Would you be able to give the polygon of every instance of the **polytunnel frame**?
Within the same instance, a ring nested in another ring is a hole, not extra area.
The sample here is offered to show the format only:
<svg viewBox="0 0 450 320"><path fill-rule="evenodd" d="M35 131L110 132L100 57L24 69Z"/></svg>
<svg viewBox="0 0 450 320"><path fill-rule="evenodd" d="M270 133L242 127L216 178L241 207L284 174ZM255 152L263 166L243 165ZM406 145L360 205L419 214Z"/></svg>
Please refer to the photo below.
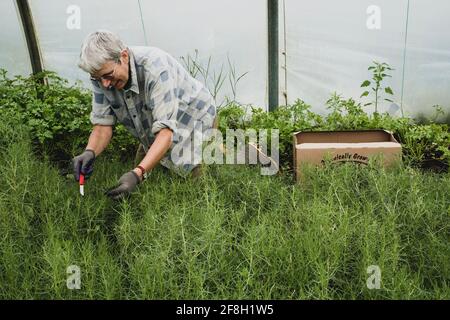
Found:
<svg viewBox="0 0 450 320"><path fill-rule="evenodd" d="M42 58L36 33L32 16L31 11L28 0L16 0L16 4L20 17L26 41L31 64L32 69L32 73L35 74L43 71L43 67Z"/></svg>
<svg viewBox="0 0 450 320"><path fill-rule="evenodd" d="M278 0L267 0L268 24L268 95L269 101L268 106L268 110L271 111L275 110L279 104L279 45L278 22Z"/></svg>
<svg viewBox="0 0 450 320"><path fill-rule="evenodd" d="M279 102L279 52L278 17L278 10L279 0L267 0L267 4L268 56L268 110L271 111L275 110L278 106ZM39 47L39 43L34 23L30 6L28 0L16 0L17 9L19 13L26 41L32 69L32 73L35 74L43 71L43 65L41 52Z"/></svg>

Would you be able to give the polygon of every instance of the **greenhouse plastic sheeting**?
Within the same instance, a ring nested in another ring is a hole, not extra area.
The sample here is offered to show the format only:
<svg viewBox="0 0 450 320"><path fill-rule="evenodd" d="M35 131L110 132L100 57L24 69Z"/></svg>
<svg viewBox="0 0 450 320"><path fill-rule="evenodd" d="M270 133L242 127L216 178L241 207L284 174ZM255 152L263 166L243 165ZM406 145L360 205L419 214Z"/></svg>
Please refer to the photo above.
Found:
<svg viewBox="0 0 450 320"><path fill-rule="evenodd" d="M181 63L189 57L194 58L196 49L198 53L196 62L206 69L210 58L210 69L206 75L208 85L213 91L215 82L222 73L223 82L216 99L218 104L223 103L226 96L230 98L234 96L232 88L236 89L236 99L240 102L266 106L267 68L267 27L266 6L258 0L242 2L237 0L229 1L217 1L200 0L184 2L178 0L160 1L156 0L123 2L118 0L109 1L77 0L35 0L30 2L46 69L54 70L64 77L73 80L80 79L87 84L88 76L76 68L82 41L87 34L98 29L106 29L118 33L127 45L142 45L157 46L176 57ZM230 84L232 70L237 77L246 73L235 85ZM204 80L201 74L197 75L198 80ZM78 13L80 20L73 19ZM233 24L229 21L233 17Z"/></svg>
<svg viewBox="0 0 450 320"><path fill-rule="evenodd" d="M427 0L316 0L279 0L279 74L280 104L292 103L299 98L312 105L314 111L325 113L327 100L333 92L367 103L372 101L373 97L358 98L364 90L360 86L363 81L372 77L367 68L374 60L388 63L395 69L383 84L391 87L394 92L394 103L383 102L378 110L404 115L433 114L433 105L440 105L450 113L450 44L448 33L450 29L450 0ZM87 34L98 29L108 29L119 34L126 44L157 46L170 53L182 62L198 53L196 62L205 68L211 60L206 82L201 74L196 74L212 91L221 71L223 83L216 98L219 105L225 101L225 97L234 98L240 103L268 107L268 65L267 2L259 0L238 1L208 0L183 1L179 0L135 0L126 2L113 0L107 2L98 0L34 0L29 2L45 69L55 71L72 81L79 80L88 85L88 76L77 67L81 43ZM2 15L0 37L2 48L0 55L0 66L15 74L27 74L32 71L23 32L13 0L1 0L0 7ZM235 87L230 78L233 70L236 78L245 74ZM373 106L367 106L366 111L373 111Z"/></svg>
<svg viewBox="0 0 450 320"><path fill-rule="evenodd" d="M1 48L0 53L0 68L4 69L8 72L8 76L17 75L27 75L31 73L31 65L25 38L18 14L13 1L9 1L1 0L0 5L1 18L0 21L0 44Z"/></svg>
<svg viewBox="0 0 450 320"><path fill-rule="evenodd" d="M285 0L280 3L281 14L286 18L281 24L280 59L281 64L280 77L281 82L280 100L289 103L293 103L298 97L312 105L315 111L326 113L326 102L333 92L368 103L374 100L369 97L358 99L364 90L360 86L363 81L372 77L367 68L374 61L389 63L395 70L391 72L392 78L388 78L384 84L390 86L394 92L394 104L385 101L378 110L401 114L402 108L405 115L429 114L433 112L432 105L439 104L448 111L450 103L450 45L448 34L450 27L450 21L447 16L450 11L450 1L442 0L431 1L419 0L411 0L408 8L408 0L344 0L340 1L328 0L309 1L305 0ZM373 112L373 106L368 106L365 110ZM282 52L286 51L286 60ZM384 94L381 98L390 98Z"/></svg>
<svg viewBox="0 0 450 320"><path fill-rule="evenodd" d="M450 1L446 0L434 0L432 1L420 0L411 1L408 28L408 36L406 56L404 91L404 101L405 109L413 114L418 114L422 113L430 115L435 112L431 107L434 105L441 105L450 114Z"/></svg>
<svg viewBox="0 0 450 320"><path fill-rule="evenodd" d="M233 86L236 90L236 98L240 103L257 105L263 107L267 105L267 9L266 1L257 0L248 0L244 1L234 0L193 0L184 2L179 0L150 0L141 2L144 22L147 31L148 43L162 48L178 57L195 56L195 50L198 50L199 63L205 68L208 62L211 57L211 68L207 83L212 91L212 80L217 79L222 68L222 75L226 76L222 87L216 100L219 105L224 101L224 95L233 98ZM230 85L230 79L233 84L231 75L233 68L237 77L245 74L236 85Z"/></svg>
<svg viewBox="0 0 450 320"><path fill-rule="evenodd" d="M137 1L129 1L125 3L119 0L102 1L84 0L32 0L30 4L43 58L44 69L55 71L63 77L72 80L81 80L87 85L89 76L77 67L82 42L89 33L98 29L106 29L118 33L125 43L143 45L145 39L140 17L139 7Z"/></svg>

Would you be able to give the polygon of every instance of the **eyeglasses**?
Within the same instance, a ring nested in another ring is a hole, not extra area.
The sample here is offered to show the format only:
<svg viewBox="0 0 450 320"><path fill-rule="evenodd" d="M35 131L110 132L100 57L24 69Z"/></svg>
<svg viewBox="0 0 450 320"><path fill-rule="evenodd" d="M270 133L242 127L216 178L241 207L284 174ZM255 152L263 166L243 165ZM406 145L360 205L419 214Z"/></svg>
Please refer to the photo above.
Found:
<svg viewBox="0 0 450 320"><path fill-rule="evenodd" d="M115 71L117 66L120 62L120 59L115 65L113 70L97 78L92 76L92 74L90 78L92 81L96 81L101 82L103 80L113 80L114 78Z"/></svg>

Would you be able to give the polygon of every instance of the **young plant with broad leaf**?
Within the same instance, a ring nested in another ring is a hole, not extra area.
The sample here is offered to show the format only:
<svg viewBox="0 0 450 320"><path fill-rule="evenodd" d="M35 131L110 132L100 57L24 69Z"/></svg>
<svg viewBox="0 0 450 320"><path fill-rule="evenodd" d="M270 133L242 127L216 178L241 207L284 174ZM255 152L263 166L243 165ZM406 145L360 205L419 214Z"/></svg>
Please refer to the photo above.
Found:
<svg viewBox="0 0 450 320"><path fill-rule="evenodd" d="M374 61L372 65L367 69L372 72L372 80L365 80L361 85L362 88L367 88L372 85L371 89L374 93L375 97L374 101L364 104L364 106L374 105L375 109L375 113L378 113L378 105L381 98L381 91L388 95L393 96L394 94L393 90L389 86L385 87L381 86L384 79L392 76L388 72L395 70L386 63L381 63ZM369 96L371 91L367 90L361 94L360 98ZM392 99L385 98L384 100L389 102L393 102Z"/></svg>

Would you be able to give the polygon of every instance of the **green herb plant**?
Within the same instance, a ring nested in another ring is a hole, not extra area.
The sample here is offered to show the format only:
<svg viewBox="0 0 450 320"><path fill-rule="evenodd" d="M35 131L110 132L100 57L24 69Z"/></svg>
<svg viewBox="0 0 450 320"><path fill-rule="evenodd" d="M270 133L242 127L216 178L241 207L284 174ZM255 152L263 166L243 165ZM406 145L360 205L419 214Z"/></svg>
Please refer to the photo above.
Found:
<svg viewBox="0 0 450 320"><path fill-rule="evenodd" d="M380 63L374 60L373 65L368 67L368 71L372 71L372 80L365 80L361 85L362 88L367 88L372 85L371 89L375 96L375 100L371 102L365 104L364 106L374 105L375 109L375 113L378 113L378 108L379 102L381 98L381 91L391 96L395 95L393 91L390 87L383 87L382 83L385 78L392 77L389 72L395 70L386 63ZM370 91L366 90L361 94L360 98L370 96ZM385 98L384 100L389 102L393 102L392 99Z"/></svg>

